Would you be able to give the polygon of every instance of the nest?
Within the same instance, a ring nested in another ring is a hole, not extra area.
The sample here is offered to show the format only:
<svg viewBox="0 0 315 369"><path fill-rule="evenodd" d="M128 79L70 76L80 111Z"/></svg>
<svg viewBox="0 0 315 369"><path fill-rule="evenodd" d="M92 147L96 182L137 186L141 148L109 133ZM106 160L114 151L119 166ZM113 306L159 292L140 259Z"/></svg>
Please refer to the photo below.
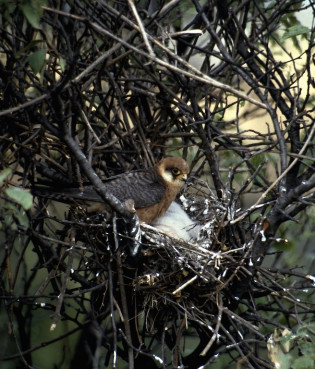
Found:
<svg viewBox="0 0 315 369"><path fill-rule="evenodd" d="M123 322L126 315L137 317L133 327L138 336L149 337L155 340L160 340L166 327L173 327L175 337L184 320L187 327L192 326L200 333L200 329L204 329L204 342L208 342L212 335L217 334L223 303L226 307L233 297L231 291L236 282L243 277L250 274L246 267L251 246L250 242L245 242L241 235L237 233L237 227L231 228L228 221L231 214L231 200L228 193L220 199L214 195L205 181L195 181L178 196L182 207L199 229L198 237L194 240L188 241L175 237L152 226L145 224L140 224L141 240L130 237L128 221L118 215L108 218L108 213L91 215L81 208L70 208L67 219L53 218L64 226L57 232L59 239L64 243L57 246L56 254L60 255L57 268L63 270L67 276L63 282L66 287L68 277L80 284L78 294L81 288L91 294L90 302L91 310L96 317L109 317L117 310L122 317L118 326ZM132 252L135 242L137 246L137 253ZM68 241L67 252L64 247Z"/></svg>
<svg viewBox="0 0 315 369"><path fill-rule="evenodd" d="M221 199L216 198L205 182L199 181L183 192L179 198L183 207L199 229L198 238L191 243L145 224L141 224L141 241L136 256L130 252L134 241L128 237L125 221L121 218L115 218L108 222L107 215L87 216L82 209L71 213L72 221L65 224L64 234L69 234L69 224L76 229L76 245L81 248L81 260L76 272L85 274L85 278L94 283L97 288L91 301L93 311L100 313L107 311L111 298L107 287L100 289L96 286L108 286L108 280L112 279L114 300L120 301L121 285L118 276L122 275L126 295L130 296L134 307L130 310L146 315L145 335L151 335L170 325L177 326L178 317L183 315L194 323L209 326L209 320L218 313L218 295L221 299L228 295L229 287L237 277L239 272L246 273L245 263L248 255L249 245L245 244L238 247L232 245L225 232L228 209L228 196Z"/></svg>
<svg viewBox="0 0 315 369"><path fill-rule="evenodd" d="M215 296L227 286L236 277L239 270L248 258L248 245L235 248L229 247L225 242L224 227L228 211L227 196L225 202L216 198L206 184L200 181L194 186L192 191L187 190L179 197L183 207L200 228L198 238L193 242L189 242L173 237L166 233L146 224L142 224L142 243L141 247L142 261L141 271L135 278L132 283L137 294L143 297L143 307L148 313L152 308L155 312L166 306L180 309L190 316L194 316L196 309L201 311L205 301L213 300L213 313L217 312L216 300Z"/></svg>

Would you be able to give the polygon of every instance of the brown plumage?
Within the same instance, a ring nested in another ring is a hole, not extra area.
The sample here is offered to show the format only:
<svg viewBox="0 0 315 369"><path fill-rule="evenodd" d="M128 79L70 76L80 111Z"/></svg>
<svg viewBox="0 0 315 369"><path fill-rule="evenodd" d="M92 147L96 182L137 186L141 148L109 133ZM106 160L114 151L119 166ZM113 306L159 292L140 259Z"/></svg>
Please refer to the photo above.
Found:
<svg viewBox="0 0 315 369"><path fill-rule="evenodd" d="M157 218L164 214L183 186L187 178L189 171L189 167L186 161L181 158L175 157L168 157L163 159L152 168L138 170L116 176L105 180L104 183L109 192L123 202L132 199L140 221L150 223ZM104 209L106 205L92 186L86 186L82 190L75 188L67 188L60 191L57 191L52 188L37 188L33 190L33 194L43 197L54 199L58 201L67 202L74 200L81 203L88 203L87 207L88 211L100 211Z"/></svg>

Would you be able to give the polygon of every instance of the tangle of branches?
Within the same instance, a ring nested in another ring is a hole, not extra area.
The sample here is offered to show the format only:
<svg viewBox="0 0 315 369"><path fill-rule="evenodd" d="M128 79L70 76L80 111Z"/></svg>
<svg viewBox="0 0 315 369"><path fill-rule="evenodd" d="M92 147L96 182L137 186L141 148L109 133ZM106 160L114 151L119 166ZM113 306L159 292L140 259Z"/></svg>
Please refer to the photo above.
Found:
<svg viewBox="0 0 315 369"><path fill-rule="evenodd" d="M77 368L121 368L127 363L129 368L196 368L216 363L218 353L241 366L252 368L273 368L276 359L266 351L268 337L276 330L306 325L315 311L309 300L314 279L306 270L262 266L273 256L268 253L273 245L280 242L282 224L304 220L315 200L314 119L314 29L300 27L294 13L303 8L300 1L263 2L259 1L123 1L41 0L39 9L30 1L29 8L22 2L2 3L0 62L1 231L0 235L1 317L8 323L1 335L7 337L1 360L17 367L37 368L36 353L57 343L61 344L63 355L57 367ZM190 163L191 171L188 183L177 200L201 229L196 242L186 242L142 223L106 190L101 180L131 170L150 167L166 155L182 156ZM25 204L30 189L39 185L52 185L57 188L82 186L90 182L110 207L110 214L87 214L83 208L34 197L30 207ZM40 328L57 334L46 339L36 339L36 325L42 316L50 319L50 325ZM314 5L304 1L304 10L314 13ZM291 24L299 31L285 37ZM297 56L288 49L290 41L296 48ZM71 358L66 352L69 339L72 346ZM63 332L57 330L65 321L69 324ZM309 292L301 299L300 291L307 288ZM312 223L309 218L304 228L308 230ZM24 189L17 196L12 189Z"/></svg>

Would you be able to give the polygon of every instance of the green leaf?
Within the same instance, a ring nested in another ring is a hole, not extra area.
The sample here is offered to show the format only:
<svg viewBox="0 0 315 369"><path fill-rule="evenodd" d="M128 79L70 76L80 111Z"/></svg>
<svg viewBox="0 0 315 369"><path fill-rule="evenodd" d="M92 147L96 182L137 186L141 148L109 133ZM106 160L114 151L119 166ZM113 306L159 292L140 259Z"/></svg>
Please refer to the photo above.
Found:
<svg viewBox="0 0 315 369"><path fill-rule="evenodd" d="M298 337L309 338L310 338L315 345L315 332L314 334L315 328L315 322L313 322L306 325L299 326L298 330L297 328L297 333ZM310 215L312 219L312 214L310 214Z"/></svg>
<svg viewBox="0 0 315 369"><path fill-rule="evenodd" d="M26 62L28 62L34 74L36 74L40 72L45 62L46 50L47 49L44 49L36 51L30 55L26 58Z"/></svg>
<svg viewBox="0 0 315 369"><path fill-rule="evenodd" d="M32 205L33 201L33 197L30 193L23 189L18 187L11 187L5 190L7 196L8 196L23 207L26 210L30 209Z"/></svg>
<svg viewBox="0 0 315 369"><path fill-rule="evenodd" d="M60 57L59 64L63 73L65 71L66 67L67 64L65 59L61 58Z"/></svg>
<svg viewBox="0 0 315 369"><path fill-rule="evenodd" d="M18 51L17 50L16 55L15 53L16 58L20 58L19 57L32 49L37 48L38 43L39 44L41 44L44 42L41 40L31 40L26 46L22 48Z"/></svg>
<svg viewBox="0 0 315 369"><path fill-rule="evenodd" d="M25 213L16 212L14 215L14 216L18 221L20 225L26 228L30 227L29 226L29 222L27 216L26 217Z"/></svg>
<svg viewBox="0 0 315 369"><path fill-rule="evenodd" d="M279 241L272 246L278 251L294 251L295 249L295 243L290 240L283 241L281 240Z"/></svg>
<svg viewBox="0 0 315 369"><path fill-rule="evenodd" d="M281 38L281 42L282 42L289 38L295 37L299 35L305 34L309 34L310 32L309 28L301 25L296 25L289 28L288 29Z"/></svg>
<svg viewBox="0 0 315 369"><path fill-rule="evenodd" d="M315 343L309 342L303 342L303 341L299 343L299 349L303 355L308 357L313 358L315 359L315 353L314 351L315 347Z"/></svg>
<svg viewBox="0 0 315 369"><path fill-rule="evenodd" d="M12 230L12 231L16 231L17 230L17 226L13 218L12 214L7 214L4 216L4 220L3 222L6 228L8 228Z"/></svg>
<svg viewBox="0 0 315 369"><path fill-rule="evenodd" d="M258 167L262 162L266 161L266 155L265 153L263 154L258 154L254 156L251 159L250 157L250 162L256 167Z"/></svg>
<svg viewBox="0 0 315 369"><path fill-rule="evenodd" d="M4 170L0 172L0 186L6 178L11 174L12 170L9 168L5 168Z"/></svg>
<svg viewBox="0 0 315 369"><path fill-rule="evenodd" d="M14 3L7 0L0 0L0 5L1 7L0 12L1 10L1 15L6 19L11 19L12 17L12 15L11 15L16 7L16 6Z"/></svg>
<svg viewBox="0 0 315 369"><path fill-rule="evenodd" d="M292 369L313 369L314 367L314 360L308 357L300 357L295 360L292 366Z"/></svg>
<svg viewBox="0 0 315 369"><path fill-rule="evenodd" d="M32 0L28 0L26 1L22 1L20 5L21 8L24 15L32 26L37 29L40 29L40 19L42 15L43 11L41 2L40 1Z"/></svg>

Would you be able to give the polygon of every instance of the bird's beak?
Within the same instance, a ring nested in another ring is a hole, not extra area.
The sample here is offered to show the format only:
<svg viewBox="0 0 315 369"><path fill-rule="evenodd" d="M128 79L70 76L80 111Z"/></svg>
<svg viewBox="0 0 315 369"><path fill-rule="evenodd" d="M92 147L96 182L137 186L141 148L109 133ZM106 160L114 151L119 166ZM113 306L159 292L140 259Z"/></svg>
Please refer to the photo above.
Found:
<svg viewBox="0 0 315 369"><path fill-rule="evenodd" d="M187 174L183 174L180 179L184 181L185 182L186 182L188 178L187 179Z"/></svg>

